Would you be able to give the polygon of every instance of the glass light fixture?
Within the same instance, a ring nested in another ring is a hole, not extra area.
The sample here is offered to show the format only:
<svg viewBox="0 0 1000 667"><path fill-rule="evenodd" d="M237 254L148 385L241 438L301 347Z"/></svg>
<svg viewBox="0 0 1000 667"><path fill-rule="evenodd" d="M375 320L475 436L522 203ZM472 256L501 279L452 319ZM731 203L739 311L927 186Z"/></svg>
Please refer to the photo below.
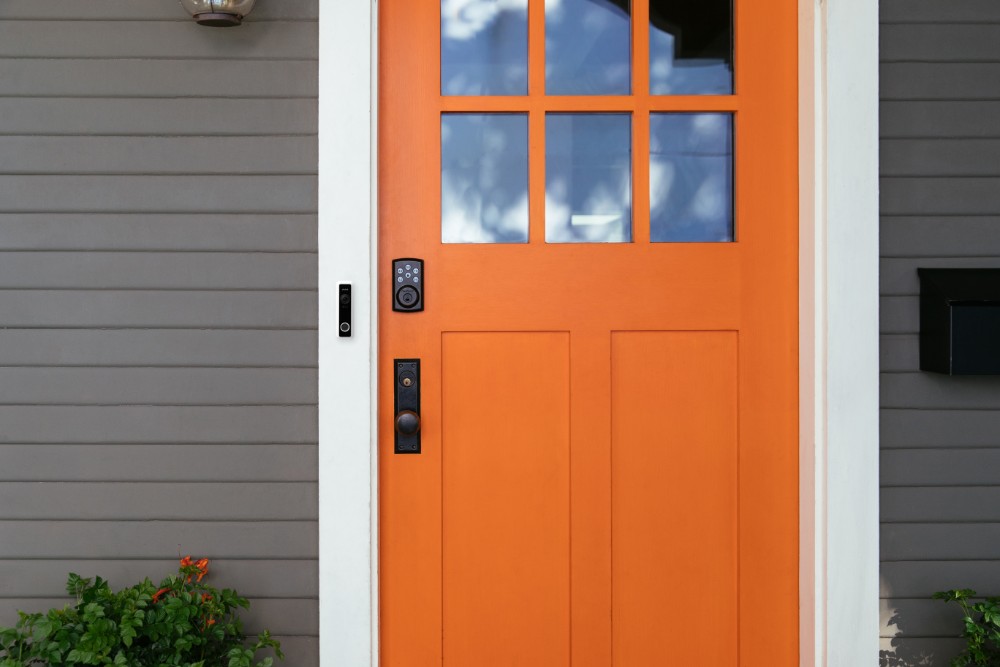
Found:
<svg viewBox="0 0 1000 667"><path fill-rule="evenodd" d="M241 25L243 19L253 8L256 0L180 0L181 4L195 19L201 25L220 27L229 27Z"/></svg>

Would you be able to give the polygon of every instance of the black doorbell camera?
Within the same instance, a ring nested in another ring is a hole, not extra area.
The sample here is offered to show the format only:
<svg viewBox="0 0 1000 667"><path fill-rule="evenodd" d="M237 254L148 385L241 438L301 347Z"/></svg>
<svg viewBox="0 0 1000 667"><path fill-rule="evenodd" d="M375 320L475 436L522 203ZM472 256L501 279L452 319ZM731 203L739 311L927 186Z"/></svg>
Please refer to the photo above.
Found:
<svg viewBox="0 0 1000 667"><path fill-rule="evenodd" d="M351 303L352 299L351 290L351 284L342 282L339 286L339 337L350 337L352 328L351 315Z"/></svg>

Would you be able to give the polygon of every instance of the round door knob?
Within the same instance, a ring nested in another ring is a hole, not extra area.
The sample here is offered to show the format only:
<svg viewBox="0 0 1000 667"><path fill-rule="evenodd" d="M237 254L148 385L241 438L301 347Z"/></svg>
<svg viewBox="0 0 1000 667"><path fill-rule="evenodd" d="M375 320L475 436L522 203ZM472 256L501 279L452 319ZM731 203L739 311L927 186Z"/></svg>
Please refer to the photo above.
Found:
<svg viewBox="0 0 1000 667"><path fill-rule="evenodd" d="M405 410L397 414L395 421L395 427L397 432L403 435L412 435L418 432L420 428L420 417L415 411Z"/></svg>

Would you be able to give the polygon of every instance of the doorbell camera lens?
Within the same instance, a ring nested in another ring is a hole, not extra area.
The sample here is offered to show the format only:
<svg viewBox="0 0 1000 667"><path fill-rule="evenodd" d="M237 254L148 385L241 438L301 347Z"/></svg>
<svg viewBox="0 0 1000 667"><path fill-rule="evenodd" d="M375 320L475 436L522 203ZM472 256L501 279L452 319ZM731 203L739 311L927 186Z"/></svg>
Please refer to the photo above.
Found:
<svg viewBox="0 0 1000 667"><path fill-rule="evenodd" d="M351 297L349 293L342 293L340 296L340 303L346 305L350 304L351 300Z"/></svg>

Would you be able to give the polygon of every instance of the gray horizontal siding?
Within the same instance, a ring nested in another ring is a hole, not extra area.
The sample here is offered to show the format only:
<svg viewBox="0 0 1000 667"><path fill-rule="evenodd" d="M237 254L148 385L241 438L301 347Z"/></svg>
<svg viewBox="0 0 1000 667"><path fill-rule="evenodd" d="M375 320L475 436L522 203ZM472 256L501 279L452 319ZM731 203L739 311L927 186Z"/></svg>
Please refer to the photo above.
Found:
<svg viewBox="0 0 1000 667"><path fill-rule="evenodd" d="M880 4L881 132L881 397L882 639L880 663L887 667L946 664L962 649L959 607L929 599L935 591L967 587L996 595L1000 526L1000 377L951 377L919 372L919 268L1000 268L1000 72L1000 4L992 0L883 0Z"/></svg>
<svg viewBox="0 0 1000 667"><path fill-rule="evenodd" d="M198 60L94 59L10 59L0 59L0 81L4 82L1 90L4 97L213 97L311 98L316 94L317 64L311 60L213 60L210 65Z"/></svg>
<svg viewBox="0 0 1000 667"><path fill-rule="evenodd" d="M316 174L317 146L315 138L307 136L214 137L0 136L0 173L32 175L51 174L148 174L153 175L220 174Z"/></svg>
<svg viewBox="0 0 1000 667"><path fill-rule="evenodd" d="M0 212L147 212L246 213L314 213L316 209L316 180L314 176L262 175L227 176L223 175L184 176L134 175L97 176L93 175L0 175Z"/></svg>
<svg viewBox="0 0 1000 667"><path fill-rule="evenodd" d="M316 254L312 253L223 253L201 252L196 253L120 252L0 252L0 290L21 289L106 289L237 290L315 290L317 282Z"/></svg>
<svg viewBox="0 0 1000 667"><path fill-rule="evenodd" d="M982 595L1000 595L1000 584L996 576L996 562L991 560L967 561L904 561L883 563L881 568L883 577L881 594L885 597L894 597L920 599L928 599L939 590L971 587ZM897 582L896 588L890 589L887 581Z"/></svg>
<svg viewBox="0 0 1000 667"><path fill-rule="evenodd" d="M1000 412L992 410L961 409L957 410L903 409L883 409L880 418L881 443L883 448L966 447L1000 447Z"/></svg>
<svg viewBox="0 0 1000 667"><path fill-rule="evenodd" d="M316 248L317 226L315 214L155 214L101 213L97 214L61 213L0 214L0 250L97 251L174 251L197 252L205 251L250 252L314 252Z"/></svg>
<svg viewBox="0 0 1000 667"><path fill-rule="evenodd" d="M880 0L880 19L884 28L887 24L900 23L978 22L1000 22L1000 6L993 0L963 0L959 3L946 0Z"/></svg>
<svg viewBox="0 0 1000 667"><path fill-rule="evenodd" d="M113 99L68 97L62 92L63 97L0 98L0 135L109 135L144 136L259 135L316 134L317 104L315 99L237 99L197 98Z"/></svg>
<svg viewBox="0 0 1000 667"><path fill-rule="evenodd" d="M908 488L913 487L942 486L962 487L972 485L992 488L1000 484L1000 447L989 447L943 448L883 449L881 453L882 479L883 489L894 487Z"/></svg>
<svg viewBox="0 0 1000 667"><path fill-rule="evenodd" d="M922 101L914 100L900 101L882 100L880 104L880 135L882 139L919 138L1000 137L1000 129L994 119L1000 111L1000 101L926 100Z"/></svg>
<svg viewBox="0 0 1000 667"><path fill-rule="evenodd" d="M262 60L260 39L270 40L266 59L316 60L317 56L316 25L309 22L260 23L249 20L240 30L216 31L206 29L192 30L186 14L171 2L166 6L177 21L121 20L110 21L32 20L0 21L0 58L31 58L114 59L131 58L154 59L241 59ZM262 4L282 4L289 0ZM250 17L258 17L255 11Z"/></svg>
<svg viewBox="0 0 1000 667"><path fill-rule="evenodd" d="M984 254L968 257L939 257L889 258L883 257L880 263L880 289L883 296L919 296L920 290L917 268L1000 268L1000 256L990 256L987 249L981 248L977 251Z"/></svg>
<svg viewBox="0 0 1000 667"><path fill-rule="evenodd" d="M932 138L928 139L884 139L880 145L881 175L888 177L906 176L933 177L977 176L994 177L1000 175L1000 167L995 159L1000 150L1000 139L974 138L949 139Z"/></svg>
<svg viewBox="0 0 1000 667"><path fill-rule="evenodd" d="M132 521L0 520L0 542L4 547L5 559L88 559L99 558L163 560L166 555L191 553L217 559L246 559L291 560L314 559L318 558L318 542L315 521L203 521L199 520L159 521ZM225 571L217 567L213 574L217 582L224 581Z"/></svg>
<svg viewBox="0 0 1000 667"><path fill-rule="evenodd" d="M300 330L143 329L130 330L56 329L0 329L0 367L21 366L89 366L112 367L127 366L158 367L316 367L317 342L315 332Z"/></svg>
<svg viewBox="0 0 1000 667"><path fill-rule="evenodd" d="M1000 100L1000 89L994 83L1000 79L1000 62L972 62L948 63L902 62L890 61L882 64L880 70L880 95L887 100Z"/></svg>
<svg viewBox="0 0 1000 667"><path fill-rule="evenodd" d="M146 483L155 482L265 483L278 482L304 483L317 481L316 450L313 444L260 444L253 446L246 444L153 444L131 443L107 444L0 444L0 482L116 482L123 480ZM53 471L52 460L60 461L60 469ZM299 508L312 511L314 507Z"/></svg>
<svg viewBox="0 0 1000 667"><path fill-rule="evenodd" d="M0 4L0 581L0 625L12 622L14 611L61 604L66 573L104 576L117 586L174 572L179 554L212 557L212 584L235 587L252 598L249 626L270 628L283 638L290 665L318 665L316 182L317 1L261 2L242 28L223 31L196 26L177 3L122 0L7 0Z"/></svg>
<svg viewBox="0 0 1000 667"><path fill-rule="evenodd" d="M5 584L5 591L13 598L57 598L65 594L66 575L53 575L53 572L74 573L88 572L88 576L100 576L110 581L113 587L125 586L149 577L154 583L175 572L178 565L177 559L151 560L111 560L105 561L83 560L33 561L24 562L0 561L0 578ZM318 582L318 563L314 560L235 560L213 559L210 563L209 582L215 575L215 571L224 572L227 583L245 595L255 598L309 598L315 596ZM281 577L273 576L280 571Z"/></svg>
<svg viewBox="0 0 1000 667"><path fill-rule="evenodd" d="M915 334L883 334L880 338L880 367L883 372L891 371L902 372L911 371L919 366L919 336Z"/></svg>
<svg viewBox="0 0 1000 667"><path fill-rule="evenodd" d="M881 231L882 257L920 257L930 261L940 258L1000 256L1000 216L967 217L963 216L902 216L882 218ZM975 238L977 243L969 244L967 238Z"/></svg>
<svg viewBox="0 0 1000 667"><path fill-rule="evenodd" d="M5 482L0 485L0 520L30 520L139 521L159 520L180 521L196 518L201 521L308 521L317 519L317 485L309 482L164 482Z"/></svg>
<svg viewBox="0 0 1000 667"><path fill-rule="evenodd" d="M998 61L996 44L1000 37L1000 22L994 23L974 23L958 24L954 23L922 24L909 23L884 25L880 32L880 45L883 62L900 61L904 62L923 61L930 63L961 63L981 61L994 62Z"/></svg>
<svg viewBox="0 0 1000 667"><path fill-rule="evenodd" d="M885 522L882 526L881 537L881 556L884 561L939 561L988 560L996 558L996 545L1000 537L1000 523L957 523L928 521L921 523L908 522L904 523ZM913 634L919 634L919 628L909 628Z"/></svg>
<svg viewBox="0 0 1000 667"><path fill-rule="evenodd" d="M0 20L18 19L23 20L37 19L86 21L91 20L116 20L171 21L190 23L188 16L177 3L141 2L134 0L88 0L82 3L77 0L47 0L41 3L36 0L5 0L0 7ZM318 16L318 3L314 0L282 0L278 2L259 2L247 22L274 20L315 20Z"/></svg>
<svg viewBox="0 0 1000 667"><path fill-rule="evenodd" d="M935 410L947 409L968 410L1000 410L1000 379L992 377L952 377L920 372L905 372L901 373L884 373L881 378L881 403L883 408L893 408Z"/></svg>
<svg viewBox="0 0 1000 667"><path fill-rule="evenodd" d="M235 328L314 329L317 324L315 292L289 291L215 291L203 290L177 291L126 290L122 291L98 290L0 290L0 327L45 328Z"/></svg>
<svg viewBox="0 0 1000 667"><path fill-rule="evenodd" d="M314 369L270 368L160 368L44 367L0 367L0 405L273 405L288 404L315 405L317 400L317 374Z"/></svg>
<svg viewBox="0 0 1000 667"><path fill-rule="evenodd" d="M955 178L933 177L883 177L881 181L880 203L882 214L889 215L994 215L1000 210L1000 177L969 177Z"/></svg>
<svg viewBox="0 0 1000 667"><path fill-rule="evenodd" d="M0 443L119 443L123 444L222 443L270 444L275 443L313 443L317 442L316 407L309 406L47 406L0 406Z"/></svg>

